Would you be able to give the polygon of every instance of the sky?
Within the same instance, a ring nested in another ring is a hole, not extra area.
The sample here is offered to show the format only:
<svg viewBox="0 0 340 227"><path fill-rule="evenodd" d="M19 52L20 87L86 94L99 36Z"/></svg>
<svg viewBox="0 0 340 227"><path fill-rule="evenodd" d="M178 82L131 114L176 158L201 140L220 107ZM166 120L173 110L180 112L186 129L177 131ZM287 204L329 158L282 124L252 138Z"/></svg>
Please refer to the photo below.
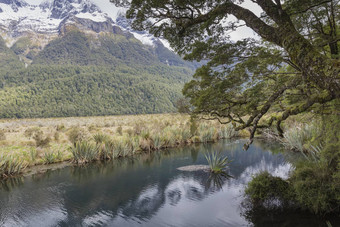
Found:
<svg viewBox="0 0 340 227"><path fill-rule="evenodd" d="M116 17L119 11L119 10L112 2L111 4L109 0L91 0L91 3L92 2L99 6L101 10L111 16ZM250 28L244 27L242 27L229 34L232 40L239 40L244 38L251 37L256 38L257 36ZM261 10L257 5L253 3L249 0L245 0L245 2L241 5L244 7L249 9L257 15L260 15L261 11ZM24 0L28 3L34 5L38 5L45 0Z"/></svg>

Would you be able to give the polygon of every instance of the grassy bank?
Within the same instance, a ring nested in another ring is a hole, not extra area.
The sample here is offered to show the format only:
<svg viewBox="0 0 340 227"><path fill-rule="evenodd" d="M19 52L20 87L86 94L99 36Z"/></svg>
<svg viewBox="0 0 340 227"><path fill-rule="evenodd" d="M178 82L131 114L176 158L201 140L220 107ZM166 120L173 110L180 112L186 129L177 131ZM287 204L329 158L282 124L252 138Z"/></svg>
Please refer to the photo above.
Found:
<svg viewBox="0 0 340 227"><path fill-rule="evenodd" d="M43 165L66 161L73 161L74 163L81 164L96 160L113 159L127 156L131 156L135 154L196 143L203 143L212 142L224 138L230 138L240 135L233 130L232 125L221 125L217 122L213 121L207 121L191 120L189 115L173 114L162 114L158 115L141 115L98 117L89 117L42 119L0 120L0 176L5 177L18 174L24 169L36 165Z"/></svg>

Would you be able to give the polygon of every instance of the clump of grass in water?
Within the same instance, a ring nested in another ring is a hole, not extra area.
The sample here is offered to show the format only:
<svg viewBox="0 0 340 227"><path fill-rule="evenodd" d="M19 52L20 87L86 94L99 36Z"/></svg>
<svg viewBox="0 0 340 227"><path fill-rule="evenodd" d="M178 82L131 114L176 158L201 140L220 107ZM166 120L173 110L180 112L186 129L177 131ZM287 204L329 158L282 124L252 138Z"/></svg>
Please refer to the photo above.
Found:
<svg viewBox="0 0 340 227"><path fill-rule="evenodd" d="M220 152L216 152L216 151L214 152L205 154L205 157L208 162L208 164L212 173L222 173L228 166L230 162L231 162L227 156L223 157L222 156Z"/></svg>
<svg viewBox="0 0 340 227"><path fill-rule="evenodd" d="M71 150L73 157L74 162L78 164L82 164L94 161L95 160L98 158L99 151L98 146L95 145L95 144L85 141L81 141L83 142L77 142L74 147L71 148Z"/></svg>
<svg viewBox="0 0 340 227"><path fill-rule="evenodd" d="M10 156L4 157L6 156L2 156L0 160L0 177L6 178L7 177L21 173L21 171L25 168L24 161L17 157Z"/></svg>

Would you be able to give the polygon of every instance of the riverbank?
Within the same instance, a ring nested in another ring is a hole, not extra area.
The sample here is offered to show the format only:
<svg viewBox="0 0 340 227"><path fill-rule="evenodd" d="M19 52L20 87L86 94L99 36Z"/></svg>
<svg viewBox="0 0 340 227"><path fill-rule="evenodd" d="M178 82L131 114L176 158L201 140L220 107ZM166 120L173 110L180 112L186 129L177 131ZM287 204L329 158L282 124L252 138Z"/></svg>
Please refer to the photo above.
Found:
<svg viewBox="0 0 340 227"><path fill-rule="evenodd" d="M63 118L39 119L0 120L0 156L2 161L0 163L0 175L3 177L20 174L25 170L38 166L48 166L55 163L72 162L76 162L79 164L94 160L119 158L145 152L187 145L195 143L204 143L216 141L220 139L230 138L240 136L247 136L247 131L235 132L231 125L222 125L215 121L192 120L189 115L175 114L159 114L157 115L148 115L96 117ZM79 148L85 148L80 152L84 152L87 159L91 158L93 160L85 160L77 151L77 143ZM97 150L95 151L87 150L92 153L92 158L83 150L88 148Z"/></svg>

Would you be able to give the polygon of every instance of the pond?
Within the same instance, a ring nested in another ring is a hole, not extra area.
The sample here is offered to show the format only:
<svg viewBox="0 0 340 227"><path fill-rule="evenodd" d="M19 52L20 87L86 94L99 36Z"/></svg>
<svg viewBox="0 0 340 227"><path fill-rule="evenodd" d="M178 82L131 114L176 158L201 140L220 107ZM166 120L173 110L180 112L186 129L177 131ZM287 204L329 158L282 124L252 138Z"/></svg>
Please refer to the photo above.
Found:
<svg viewBox="0 0 340 227"><path fill-rule="evenodd" d="M295 158L291 152L281 152L280 146L256 140L248 151L242 151L243 140L236 141L223 141L213 144L204 144L182 148L161 151L131 159L118 160L111 162L90 164L82 167L68 167L61 169L10 180L0 183L0 226L250 226L316 226L325 225L326 221L321 220L310 214L299 214L287 211L277 212L247 212L246 208L242 205L244 188L254 174L266 170L277 176L286 177L292 166L288 161ZM190 165L207 165L203 152L220 151L232 160L228 172L231 177L213 178L207 171L182 171L177 168Z"/></svg>

